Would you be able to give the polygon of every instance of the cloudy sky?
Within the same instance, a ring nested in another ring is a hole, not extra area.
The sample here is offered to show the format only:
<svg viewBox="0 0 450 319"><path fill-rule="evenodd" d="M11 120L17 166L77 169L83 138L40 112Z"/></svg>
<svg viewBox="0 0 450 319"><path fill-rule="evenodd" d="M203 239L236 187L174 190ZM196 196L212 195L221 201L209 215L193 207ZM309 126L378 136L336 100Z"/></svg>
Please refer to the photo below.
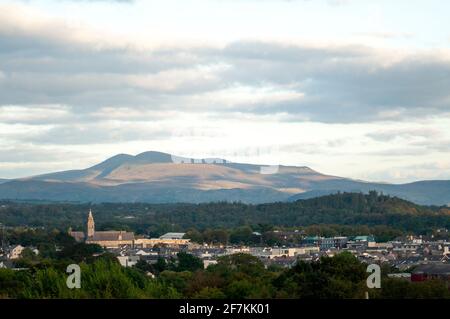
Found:
<svg viewBox="0 0 450 319"><path fill-rule="evenodd" d="M53 171L87 167L118 153L136 154L147 150L157 150L191 157L223 157L229 160L267 164L306 165L324 173L374 181L405 182L423 179L450 179L450 1L435 0L133 0L42 0L12 1L0 0L0 178L13 178Z"/></svg>

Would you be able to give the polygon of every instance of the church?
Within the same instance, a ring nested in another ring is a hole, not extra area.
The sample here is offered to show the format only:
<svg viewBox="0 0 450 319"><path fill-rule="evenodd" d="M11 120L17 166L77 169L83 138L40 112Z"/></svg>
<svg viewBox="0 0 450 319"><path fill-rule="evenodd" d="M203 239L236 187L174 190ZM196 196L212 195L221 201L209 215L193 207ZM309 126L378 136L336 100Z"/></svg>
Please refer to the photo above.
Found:
<svg viewBox="0 0 450 319"><path fill-rule="evenodd" d="M89 212L87 223L87 230L86 235L84 232L76 231L69 230L69 234L78 242L84 242L88 244L97 244L105 248L117 248L128 245L130 246L134 246L135 236L133 232L121 231L95 231L95 223L91 209Z"/></svg>

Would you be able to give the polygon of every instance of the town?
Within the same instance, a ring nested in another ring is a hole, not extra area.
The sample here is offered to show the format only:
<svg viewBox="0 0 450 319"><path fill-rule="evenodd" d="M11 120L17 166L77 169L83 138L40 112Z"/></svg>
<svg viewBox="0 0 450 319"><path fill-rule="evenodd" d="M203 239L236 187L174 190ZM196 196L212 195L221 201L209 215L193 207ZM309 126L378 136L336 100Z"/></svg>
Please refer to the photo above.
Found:
<svg viewBox="0 0 450 319"><path fill-rule="evenodd" d="M450 283L450 240L440 238L448 238L449 231L445 229L438 229L437 233L443 235L438 238L434 236L404 236L388 242L379 242L371 235L325 237L317 236L307 236L298 230L288 231L272 230L272 236L284 239L295 238L299 239L299 244L295 244L279 246L270 246L258 244L252 245L229 245L209 243L197 243L186 237L186 233L176 232L169 232L157 238L148 238L136 235L132 232L122 231L96 231L93 213L89 210L86 226L86 233L69 229L68 234L78 242L84 242L88 244L97 244L116 257L122 267L134 267L140 262L144 262L149 265L154 265L162 260L166 262L176 260L180 251L195 256L201 260L205 269L211 265L217 264L218 258L241 253L256 257L267 267L291 268L300 261L309 262L316 262L322 257L332 257L343 252L350 253L363 263L385 265L391 270L388 276L394 278L399 278L411 281L424 281L430 279L440 279ZM20 244L11 246L2 239L2 250L0 254L0 268L22 269L16 267L14 262L22 257L25 252L38 255L40 251L35 247L29 247ZM261 233L253 232L254 237L260 237ZM147 271L147 276L154 277L153 273Z"/></svg>

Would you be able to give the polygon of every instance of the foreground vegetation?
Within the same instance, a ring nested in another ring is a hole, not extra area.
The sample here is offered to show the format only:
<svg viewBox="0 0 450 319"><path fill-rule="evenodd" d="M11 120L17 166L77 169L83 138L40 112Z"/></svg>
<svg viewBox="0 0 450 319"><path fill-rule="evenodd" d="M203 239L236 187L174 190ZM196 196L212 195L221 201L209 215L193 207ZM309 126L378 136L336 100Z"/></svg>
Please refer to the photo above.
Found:
<svg viewBox="0 0 450 319"><path fill-rule="evenodd" d="M179 253L178 258L166 262L161 259L154 266L141 261L134 268L123 268L113 255L102 252L100 246L70 243L66 243L63 249L52 256L37 256L25 253L24 257L16 265L27 268L23 270L0 269L0 297L5 298L210 298L218 299L227 298L335 298L363 298L366 289L366 266L349 253L343 253L331 258L325 257L314 263L300 262L290 270L273 267L266 269L260 260L250 255L240 254L221 257L217 264L204 269L200 259L185 253ZM450 298L450 293L445 283L437 281L417 283L383 277L381 289L369 291L371 298ZM68 289L66 283L67 277L66 266L72 263L78 263L81 268L81 289ZM149 276L150 272L157 277Z"/></svg>
<svg viewBox="0 0 450 319"><path fill-rule="evenodd" d="M438 228L450 228L450 210L446 207L423 207L395 198L372 192L366 195L347 193L288 203L276 203L260 205L246 205L239 203L180 204L155 205L145 204L95 204L26 203L0 202L0 223L8 226L4 232L9 243L38 247L39 256L27 248L14 265L22 270L0 269L0 297L5 298L363 298L366 291L366 266L349 253L343 253L331 258L325 257L314 263L299 263L291 269L267 268L256 258L249 255L239 254L220 258L217 264L204 269L202 261L186 253L179 253L177 257L168 261L160 259L153 266L142 261L132 268L121 267L116 258L98 246L76 243L67 233L67 228L84 229L87 211L92 207L99 230L118 229L132 230L139 234L157 236L169 231L186 231L188 237L198 242L249 244L295 244L303 235L375 235L378 241L389 240L408 233L431 234ZM370 298L450 298L447 284L437 281L415 283L385 277L392 269L384 269L381 289L369 290ZM73 262L81 266L81 289L68 289L66 267ZM275 230L297 230L299 235L284 239L276 236Z"/></svg>

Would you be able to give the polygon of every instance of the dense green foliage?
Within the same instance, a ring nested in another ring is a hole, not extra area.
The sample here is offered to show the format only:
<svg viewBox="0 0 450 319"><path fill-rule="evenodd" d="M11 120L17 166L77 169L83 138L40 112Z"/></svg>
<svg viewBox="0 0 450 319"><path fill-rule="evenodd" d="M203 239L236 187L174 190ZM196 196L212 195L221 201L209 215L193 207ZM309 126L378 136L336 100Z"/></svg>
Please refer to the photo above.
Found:
<svg viewBox="0 0 450 319"><path fill-rule="evenodd" d="M148 269L142 269L142 265L132 268L122 268L115 258L108 254L102 254L96 257L91 252L98 250L89 246L81 250L86 253L81 264L81 289L69 289L66 284L67 276L65 266L75 261L69 258L60 256L55 259L42 259L37 263L21 262L28 265L28 270L16 270L0 269L0 297L7 298L203 298L212 298L216 299L229 298L332 298L336 299L363 298L366 290L365 283L367 277L366 266L348 253L343 253L331 258L323 257L318 262L308 263L301 262L291 269L265 268L260 260L250 255L239 254L221 257L216 265L212 265L205 269L199 267L199 262L196 257L185 254L178 257L178 262L165 264L155 278L148 277ZM369 291L371 298L450 298L450 293L445 283L437 281L411 283L407 281L383 278L382 289Z"/></svg>
<svg viewBox="0 0 450 319"><path fill-rule="evenodd" d="M18 226L23 225L65 230L69 227L80 230L84 229L87 211L92 208L95 215L96 225L99 230L122 229L152 236L157 236L169 231L191 231L189 235L205 242L229 242L233 243L258 241L262 238L252 237L251 232L266 233L274 227L285 229L295 228L310 234L335 235L373 234L380 240L387 240L406 233L426 234L439 227L450 228L450 209L446 207L427 207L416 205L398 198L381 195L371 191L369 194L347 193L332 195L289 203L276 203L256 205L248 205L240 203L168 204L146 204L142 203L126 204L102 204L90 205L86 204L36 203L20 203L6 202L0 203L0 223L10 226Z"/></svg>

